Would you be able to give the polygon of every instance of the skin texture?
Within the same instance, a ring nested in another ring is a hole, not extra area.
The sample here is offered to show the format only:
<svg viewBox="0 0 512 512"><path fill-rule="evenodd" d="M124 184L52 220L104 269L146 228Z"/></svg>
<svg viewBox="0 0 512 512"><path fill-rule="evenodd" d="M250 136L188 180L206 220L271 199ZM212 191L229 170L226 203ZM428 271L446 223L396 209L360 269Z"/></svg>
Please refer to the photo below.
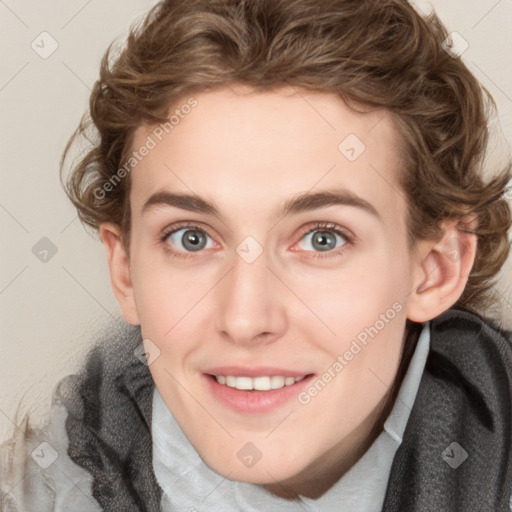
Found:
<svg viewBox="0 0 512 512"><path fill-rule="evenodd" d="M419 242L413 251L407 245L405 194L398 185L400 137L393 125L391 115L381 110L363 114L351 110L338 96L286 87L269 92L254 92L246 87L233 86L196 94L197 106L157 143L133 170L130 198L132 227L129 258L122 245L118 225L102 223L100 231L107 253L113 288L126 321L141 326L143 336L161 351L149 368L161 395L189 440L207 465L228 479L263 484L276 495L318 497L358 460L374 440L384 407L394 398L388 393L395 379L402 352L406 319L424 323L451 307L461 295L475 257L476 237L459 231L454 223L446 224L443 240ZM395 305L395 315L331 381L305 405L294 399L270 413L254 414L235 412L213 398L205 385L203 371L218 365L273 366L321 376L349 348L358 335ZM379 216L352 205L333 205L280 217L276 213L285 201L297 195L342 188L372 204ZM216 204L221 218L166 205L157 205L142 214L143 205L152 194L163 191L198 195ZM182 221L195 222L207 235L203 250L193 252L182 244L187 227L162 241L165 231ZM334 248L322 252L307 233L318 222L332 223L347 233L351 240L326 229ZM355 161L349 160L337 147L350 134L355 134L367 148ZM264 251L250 264L236 250L250 235ZM246 467L236 455L246 443L252 443L262 455L253 467ZM133 148L140 148L155 127L141 126L134 135ZM186 258L172 257L169 250L190 255Z"/></svg>

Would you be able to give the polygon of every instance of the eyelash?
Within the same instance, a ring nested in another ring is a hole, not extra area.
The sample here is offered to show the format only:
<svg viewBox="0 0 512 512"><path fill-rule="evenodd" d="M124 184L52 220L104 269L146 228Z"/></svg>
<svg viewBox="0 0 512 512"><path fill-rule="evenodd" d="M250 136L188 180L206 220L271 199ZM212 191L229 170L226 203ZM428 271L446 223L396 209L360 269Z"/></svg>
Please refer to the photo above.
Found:
<svg viewBox="0 0 512 512"><path fill-rule="evenodd" d="M332 223L318 222L300 235L300 241L307 235L315 231L329 231L339 235L345 239L345 244L339 248L325 253L313 251L306 251L314 253L310 257L321 259L338 256L350 246L354 244L354 239L347 231ZM194 252L182 252L173 250L166 241L169 236L175 232L186 228L200 231L206 233L209 237L213 239L209 231L197 224L189 222L184 222L172 226L164 231L160 237L160 242L163 243L164 248L171 257L186 259L194 256Z"/></svg>

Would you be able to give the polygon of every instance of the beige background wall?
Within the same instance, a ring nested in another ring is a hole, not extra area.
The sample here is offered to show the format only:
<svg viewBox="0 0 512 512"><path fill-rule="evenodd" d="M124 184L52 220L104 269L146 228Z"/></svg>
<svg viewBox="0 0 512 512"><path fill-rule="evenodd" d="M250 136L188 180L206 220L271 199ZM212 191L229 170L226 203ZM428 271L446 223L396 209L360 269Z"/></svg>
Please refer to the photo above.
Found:
<svg viewBox="0 0 512 512"><path fill-rule="evenodd" d="M65 144L87 106L90 89L97 76L100 59L106 46L114 37L124 34L131 21L149 9L155 2L148 0L78 0L37 2L33 0L0 0L0 46L2 50L0 73L0 139L2 143L0 203L0 224L2 231L0 278L1 343L0 370L0 440L14 429L16 406L23 397L23 410L32 409L36 414L49 408L48 397L57 380L72 371L74 362L87 347L94 332L102 325L119 316L119 309L111 291L103 248L100 242L85 232L60 186L58 175L58 164ZM498 104L500 116L494 127L502 141L512 142L512 35L509 29L512 19L512 3L508 0L434 0L432 4L451 30L460 33L469 46L462 57L476 75L493 95ZM510 326L512 317L512 265L509 260L499 287L505 310L505 323ZM417 1L420 8L427 10L429 3Z"/></svg>

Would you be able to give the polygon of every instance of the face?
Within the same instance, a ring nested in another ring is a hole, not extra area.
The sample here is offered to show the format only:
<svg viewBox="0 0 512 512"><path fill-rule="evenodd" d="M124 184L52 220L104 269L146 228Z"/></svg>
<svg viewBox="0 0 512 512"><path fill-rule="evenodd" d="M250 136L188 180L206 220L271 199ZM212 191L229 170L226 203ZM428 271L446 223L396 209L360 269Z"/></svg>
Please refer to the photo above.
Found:
<svg viewBox="0 0 512 512"><path fill-rule="evenodd" d="M171 130L140 126L133 141L133 150L148 144L148 135L155 143L132 171L131 205L132 217L129 268L130 286L133 291L133 312L123 312L130 323L139 323L150 353L154 345L161 351L149 368L163 399L199 455L214 470L232 480L309 490L337 473L340 460L350 460L361 449L388 396L400 359L411 290L414 286L415 261L407 245L405 196L398 184L400 138L386 112L356 113L334 94L307 92L284 87L271 92L256 92L241 87L219 89L195 95Z"/></svg>

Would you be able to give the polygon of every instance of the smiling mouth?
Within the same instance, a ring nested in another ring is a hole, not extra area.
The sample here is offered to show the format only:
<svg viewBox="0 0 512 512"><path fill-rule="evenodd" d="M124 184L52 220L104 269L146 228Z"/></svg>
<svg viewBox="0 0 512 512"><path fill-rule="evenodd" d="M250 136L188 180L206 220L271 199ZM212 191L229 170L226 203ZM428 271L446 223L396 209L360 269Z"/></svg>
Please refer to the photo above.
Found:
<svg viewBox="0 0 512 512"><path fill-rule="evenodd" d="M275 411L296 398L299 392L309 385L315 374L294 372L287 370L280 371L276 368L266 369L245 369L234 367L221 368L203 374L208 390L217 401L238 413L247 414L263 414Z"/></svg>
<svg viewBox="0 0 512 512"><path fill-rule="evenodd" d="M290 386L304 379L306 376L292 377L287 377L275 375L273 376L261 376L253 378L246 376L234 376L230 375L226 376L222 375L210 375L220 384L232 388L245 391L249 391L253 390L258 391L268 391L280 389L284 387Z"/></svg>

